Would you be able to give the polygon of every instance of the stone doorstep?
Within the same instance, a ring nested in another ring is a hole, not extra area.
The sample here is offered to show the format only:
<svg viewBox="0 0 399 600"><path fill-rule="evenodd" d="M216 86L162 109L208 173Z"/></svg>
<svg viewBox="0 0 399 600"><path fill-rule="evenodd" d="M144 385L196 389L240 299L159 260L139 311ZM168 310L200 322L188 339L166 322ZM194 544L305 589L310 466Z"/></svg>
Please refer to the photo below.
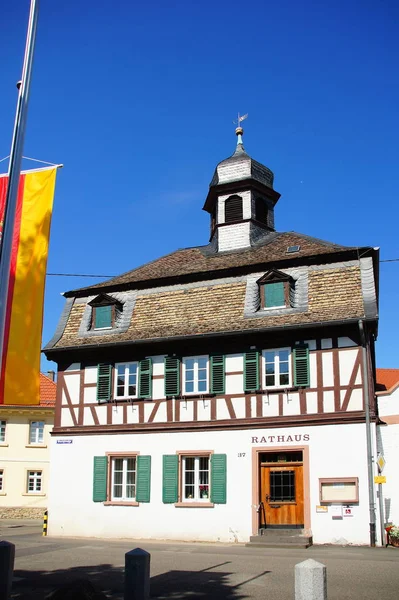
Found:
<svg viewBox="0 0 399 600"><path fill-rule="evenodd" d="M305 535L303 530L283 529L276 529L274 530L260 530L259 535L253 536L250 537L250 542L245 545L249 546L281 548L307 548L313 544L312 536Z"/></svg>

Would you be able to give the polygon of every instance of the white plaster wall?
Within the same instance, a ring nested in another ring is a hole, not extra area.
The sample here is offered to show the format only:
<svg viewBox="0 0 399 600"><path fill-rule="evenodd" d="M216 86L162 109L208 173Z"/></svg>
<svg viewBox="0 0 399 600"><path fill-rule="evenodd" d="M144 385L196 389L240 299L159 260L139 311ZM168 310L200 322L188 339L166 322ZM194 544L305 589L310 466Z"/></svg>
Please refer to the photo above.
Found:
<svg viewBox="0 0 399 600"><path fill-rule="evenodd" d="M226 251L250 246L250 225L249 221L244 223L239 223L220 227L218 231L218 251Z"/></svg>
<svg viewBox="0 0 399 600"><path fill-rule="evenodd" d="M344 540L354 544L368 544L368 505L365 426L361 424L290 428L239 430L235 431L165 432L150 435L142 433L102 436L69 436L71 444L56 444L57 438L52 438L52 456L49 507L50 512L49 533L55 536L82 536L235 542L246 542L252 533L252 512L254 508L252 492L252 447L269 449L302 445L309 445L310 499L311 529L315 543L330 543ZM206 508L180 508L162 503L162 455L185 450L209 450L227 454L227 504ZM92 501L93 457L103 455L110 451L121 452L125 450L135 451L152 456L151 485L151 503L142 503L137 507L123 507L107 506ZM332 519L331 510L325 514L316 513L316 507L319 503L319 477L359 477L360 503L353 507L353 516L336 521ZM73 490L70 477L64 477L73 470Z"/></svg>

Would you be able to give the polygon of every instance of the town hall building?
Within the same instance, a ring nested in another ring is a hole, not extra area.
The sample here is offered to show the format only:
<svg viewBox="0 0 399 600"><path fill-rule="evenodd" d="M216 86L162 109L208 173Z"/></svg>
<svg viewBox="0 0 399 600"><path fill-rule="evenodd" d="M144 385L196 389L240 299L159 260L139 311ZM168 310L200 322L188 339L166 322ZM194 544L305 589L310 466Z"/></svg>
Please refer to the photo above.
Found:
<svg viewBox="0 0 399 600"><path fill-rule="evenodd" d="M65 293L65 307L55 334L45 348L46 357L58 363L57 399L54 430L52 435L49 519L49 535L111 537L280 544L343 543L368 544L370 540L370 507L375 501L370 490L368 447L376 445L375 370L374 348L378 321L378 248L348 247L293 232L278 232L274 224L280 195L275 189L272 170L250 157L244 149L241 128L237 128L237 145L233 155L217 164L203 208L210 215L210 239L207 245L181 249L103 283Z"/></svg>

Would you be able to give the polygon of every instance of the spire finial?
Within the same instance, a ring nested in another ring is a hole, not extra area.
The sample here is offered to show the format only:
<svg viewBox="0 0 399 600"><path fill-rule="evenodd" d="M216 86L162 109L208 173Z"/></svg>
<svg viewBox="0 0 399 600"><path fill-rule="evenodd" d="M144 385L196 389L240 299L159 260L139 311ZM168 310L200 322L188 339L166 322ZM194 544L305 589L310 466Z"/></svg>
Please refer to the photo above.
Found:
<svg viewBox="0 0 399 600"><path fill-rule="evenodd" d="M248 117L248 113L242 116L241 117L239 112L237 116L237 121L233 121L233 123L237 125L235 132L237 136L237 146L242 145L243 145L243 143L242 136L244 132L243 129L240 124L243 121Z"/></svg>

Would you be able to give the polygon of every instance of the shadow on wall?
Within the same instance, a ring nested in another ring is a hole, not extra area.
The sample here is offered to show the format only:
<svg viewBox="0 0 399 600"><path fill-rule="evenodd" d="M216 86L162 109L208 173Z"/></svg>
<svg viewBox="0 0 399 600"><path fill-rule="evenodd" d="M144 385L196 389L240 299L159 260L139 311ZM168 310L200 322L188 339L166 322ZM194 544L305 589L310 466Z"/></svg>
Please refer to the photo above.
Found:
<svg viewBox="0 0 399 600"><path fill-rule="evenodd" d="M53 600L103 600L107 598L122 600L124 588L124 567L115 567L110 564L101 564L93 566L83 566L52 571L38 571L16 570L14 574L14 580L11 599L16 600L42 600L46 598ZM187 599L194 600L198 599L215 600L243 600L249 596L242 593L239 588L249 581L234 585L230 584L232 573L224 571L213 571L211 570L230 563L226 562L201 571L169 571L151 578L151 598L180 600ZM271 571L265 571L250 580L261 577Z"/></svg>

